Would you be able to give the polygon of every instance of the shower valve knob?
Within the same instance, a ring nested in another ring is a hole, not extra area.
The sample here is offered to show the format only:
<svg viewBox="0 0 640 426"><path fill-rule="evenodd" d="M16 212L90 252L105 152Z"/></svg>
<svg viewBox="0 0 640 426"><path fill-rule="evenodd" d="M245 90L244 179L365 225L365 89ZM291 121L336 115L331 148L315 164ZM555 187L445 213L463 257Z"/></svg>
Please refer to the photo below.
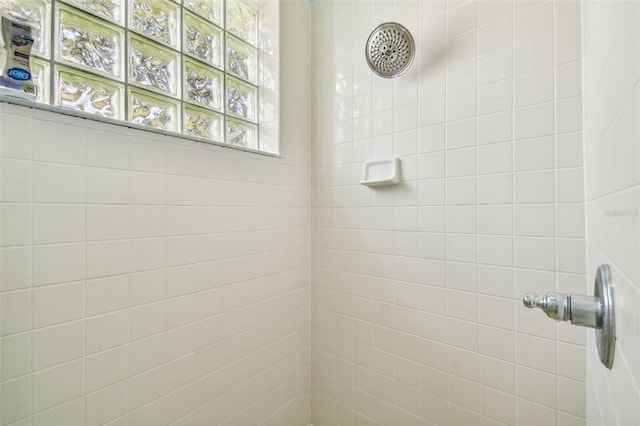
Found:
<svg viewBox="0 0 640 426"><path fill-rule="evenodd" d="M548 292L547 294L538 298L536 293L527 293L523 298L523 304L529 308L539 308L545 312L547 316L553 319L561 321L570 321L572 324L594 328L602 327L602 303L600 298L592 296L573 294L568 294L553 292Z"/></svg>
<svg viewBox="0 0 640 426"><path fill-rule="evenodd" d="M536 293L532 292L528 292L523 298L523 304L528 308L539 308L545 312L550 318L557 320L565 321L570 319L568 314L570 303L570 296L561 293L549 292L544 297L538 297Z"/></svg>
<svg viewBox="0 0 640 426"><path fill-rule="evenodd" d="M527 292L522 300L525 307L532 309L539 308L550 318L561 321L569 321L573 324L595 329L597 345L601 362L610 369L612 365L615 349L615 319L613 289L611 282L611 273L608 265L602 265L597 269L593 296L578 294L567 294L555 292L549 292L539 298L535 292Z"/></svg>

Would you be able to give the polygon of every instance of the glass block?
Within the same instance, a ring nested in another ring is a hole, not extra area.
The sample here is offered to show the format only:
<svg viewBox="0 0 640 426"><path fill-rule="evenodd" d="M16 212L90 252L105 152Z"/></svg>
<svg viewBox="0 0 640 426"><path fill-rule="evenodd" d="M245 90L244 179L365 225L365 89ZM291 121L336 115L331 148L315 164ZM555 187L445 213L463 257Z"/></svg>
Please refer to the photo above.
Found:
<svg viewBox="0 0 640 426"><path fill-rule="evenodd" d="M183 51L187 54L201 60L211 64L222 69L222 57L223 31L191 13L185 12L184 19L184 30Z"/></svg>
<svg viewBox="0 0 640 426"><path fill-rule="evenodd" d="M257 120L256 111L257 91L255 87L241 81L235 78L227 76L226 81L226 110L228 114L230 114L253 121Z"/></svg>
<svg viewBox="0 0 640 426"><path fill-rule="evenodd" d="M179 131L179 117L180 106L179 102L171 99L155 95L141 90L129 89L129 110L128 117L130 122L170 131Z"/></svg>
<svg viewBox="0 0 640 426"><path fill-rule="evenodd" d="M123 9L122 0L62 0L67 3L72 4L93 14L122 25L124 8Z"/></svg>
<svg viewBox="0 0 640 426"><path fill-rule="evenodd" d="M238 0L227 0L227 7L226 30L243 40L255 46L257 41L257 12Z"/></svg>
<svg viewBox="0 0 640 426"><path fill-rule="evenodd" d="M179 49L179 45L178 28L180 28L180 6L174 2L169 0L129 0L130 7L129 16L129 28L154 40L169 46L175 49Z"/></svg>
<svg viewBox="0 0 640 426"><path fill-rule="evenodd" d="M185 59L184 98L187 101L196 103L219 110L221 109L222 84L223 80L222 73L216 70L197 63L196 61Z"/></svg>
<svg viewBox="0 0 640 426"><path fill-rule="evenodd" d="M227 117L226 122L226 143L254 149L258 149L257 141L258 129L256 125L246 122Z"/></svg>
<svg viewBox="0 0 640 426"><path fill-rule="evenodd" d="M48 58L50 53L49 25L50 19L50 11L51 5L50 0L0 0L0 6L2 9L2 13L10 17L22 20L29 24L32 28L32 36L34 39L34 44L31 53Z"/></svg>
<svg viewBox="0 0 640 426"><path fill-rule="evenodd" d="M142 38L130 35L129 70L128 82L162 93L177 97L179 96L180 66L179 55L178 53Z"/></svg>
<svg viewBox="0 0 640 426"><path fill-rule="evenodd" d="M222 134L223 119L222 115L214 113L214 112L189 105L185 105L184 110L183 127L184 125L183 133L187 135L194 136L215 141L223 141Z"/></svg>
<svg viewBox="0 0 640 426"><path fill-rule="evenodd" d="M57 11L56 24L59 37L56 52L56 59L73 66L79 66L104 75L121 80L123 79L122 67L122 58L124 42L124 30L107 24L100 20L66 6L59 6Z"/></svg>
<svg viewBox="0 0 640 426"><path fill-rule="evenodd" d="M56 98L55 103L56 105L102 116L109 118L122 119L123 115L123 85L113 82L109 80L91 76L81 72L65 68L56 68L56 87L55 94Z"/></svg>
<svg viewBox="0 0 640 426"><path fill-rule="evenodd" d="M37 87L36 102L49 104L50 92L49 88L50 74L50 67L49 62L37 59L38 58L31 58L31 67L33 80Z"/></svg>
<svg viewBox="0 0 640 426"><path fill-rule="evenodd" d="M201 16L206 19L218 25L222 25L222 10L223 0L184 0L184 7L185 7Z"/></svg>
<svg viewBox="0 0 640 426"><path fill-rule="evenodd" d="M257 73L257 61L258 56L257 49L247 44L232 36L227 36L226 51L226 71L243 79L256 83Z"/></svg>

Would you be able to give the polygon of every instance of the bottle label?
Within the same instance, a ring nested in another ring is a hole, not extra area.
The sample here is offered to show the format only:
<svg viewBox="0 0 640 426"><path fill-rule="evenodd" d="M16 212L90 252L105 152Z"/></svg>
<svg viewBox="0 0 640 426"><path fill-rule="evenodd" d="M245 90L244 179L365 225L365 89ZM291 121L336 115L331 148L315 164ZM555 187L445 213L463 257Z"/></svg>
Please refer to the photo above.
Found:
<svg viewBox="0 0 640 426"><path fill-rule="evenodd" d="M27 81L31 79L31 74L27 71L23 69L19 68L11 68L7 71L7 75L11 78L15 80L23 81Z"/></svg>

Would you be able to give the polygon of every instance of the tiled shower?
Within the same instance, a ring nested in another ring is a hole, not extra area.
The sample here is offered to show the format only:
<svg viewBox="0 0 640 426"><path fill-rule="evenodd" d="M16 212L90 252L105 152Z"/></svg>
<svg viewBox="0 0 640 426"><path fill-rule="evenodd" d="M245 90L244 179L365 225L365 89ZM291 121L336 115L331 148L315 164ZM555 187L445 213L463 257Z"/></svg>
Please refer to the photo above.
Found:
<svg viewBox="0 0 640 426"><path fill-rule="evenodd" d="M540 319L539 312L524 310L519 300L527 290L586 293L583 165L580 4L576 2L408 2L318 2L312 14L313 87L312 154L312 349L312 414L322 423L358 424L369 419L381 424L447 424L517 424L579 424L585 418L585 330ZM362 48L376 22L399 21L413 33L418 48L414 66L396 80L375 77L362 59ZM400 157L403 181L400 187L374 191L358 185L364 161L381 157Z"/></svg>
<svg viewBox="0 0 640 426"><path fill-rule="evenodd" d="M288 0L280 2L280 158L258 155L0 102L0 426L148 425L559 425L633 425L640 421L640 123L640 3L587 1ZM592 294L593 273L601 262L612 265L618 322L616 356L612 371L599 364L592 331L551 320L520 303L526 291ZM416 58L410 69L397 79L374 76L364 59L364 42L378 24L389 21L402 23L415 38ZM398 186L371 188L359 185L367 160L400 159L401 181Z"/></svg>

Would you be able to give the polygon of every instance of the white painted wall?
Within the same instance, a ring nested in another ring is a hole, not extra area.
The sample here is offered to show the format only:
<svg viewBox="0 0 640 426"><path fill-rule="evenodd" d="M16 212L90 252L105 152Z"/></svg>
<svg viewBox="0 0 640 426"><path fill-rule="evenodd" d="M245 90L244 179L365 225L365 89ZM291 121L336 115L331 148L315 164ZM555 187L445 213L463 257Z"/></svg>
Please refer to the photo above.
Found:
<svg viewBox="0 0 640 426"><path fill-rule="evenodd" d="M211 425L226 421L236 424L307 424L309 394L309 72L309 5L304 1L288 1L281 4L282 37L281 160L6 104L0 104L0 277L0 425Z"/></svg>
<svg viewBox="0 0 640 426"><path fill-rule="evenodd" d="M574 1L318 1L312 5L313 60L312 183L312 419L315 425L391 424L488 424L577 425L585 423L585 329L555 323L539 311L525 310L520 300L527 290L586 292L582 127L580 3ZM417 58L409 72L394 81L376 77L365 64L364 47L371 30L384 21L396 21L408 27L417 42ZM399 156L402 164L402 184L393 188L370 189L359 185L365 160Z"/></svg>
<svg viewBox="0 0 640 426"><path fill-rule="evenodd" d="M591 425L640 425L640 84L640 2L632 1L584 1L583 6L585 74L585 121L588 269L591 283L598 265L606 263L611 266L615 292L617 338L615 360L611 371L600 364L592 333L588 337L587 423Z"/></svg>

